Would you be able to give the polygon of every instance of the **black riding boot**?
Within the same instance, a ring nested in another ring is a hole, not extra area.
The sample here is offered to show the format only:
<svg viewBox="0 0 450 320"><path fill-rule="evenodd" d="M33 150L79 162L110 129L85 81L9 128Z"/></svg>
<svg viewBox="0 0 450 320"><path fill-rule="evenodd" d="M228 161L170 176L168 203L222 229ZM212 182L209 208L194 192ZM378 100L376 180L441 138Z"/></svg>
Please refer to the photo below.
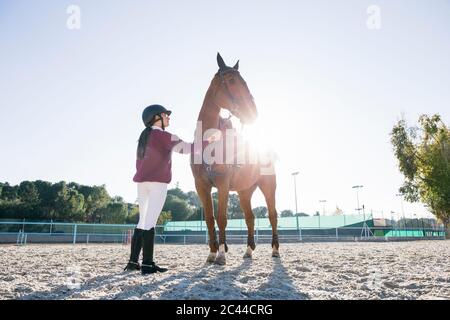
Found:
<svg viewBox="0 0 450 320"><path fill-rule="evenodd" d="M159 272L165 272L169 269L159 267L154 263L153 259L154 247L154 243L155 229L153 228L147 231L143 231L143 260L142 264L141 271L143 275L148 274Z"/></svg>
<svg viewBox="0 0 450 320"><path fill-rule="evenodd" d="M133 236L131 242L131 249L130 258L128 263L124 270L129 271L133 271L142 269L138 262L140 254L142 248L143 236L143 230L136 228L135 228Z"/></svg>

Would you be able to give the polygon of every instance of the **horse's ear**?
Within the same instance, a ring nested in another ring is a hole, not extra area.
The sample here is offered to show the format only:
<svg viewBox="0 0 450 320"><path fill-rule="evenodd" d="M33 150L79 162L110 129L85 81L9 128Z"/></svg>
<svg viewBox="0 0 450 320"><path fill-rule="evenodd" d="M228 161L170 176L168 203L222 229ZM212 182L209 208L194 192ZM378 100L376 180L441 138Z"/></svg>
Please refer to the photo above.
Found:
<svg viewBox="0 0 450 320"><path fill-rule="evenodd" d="M239 59L236 64L233 68L236 70L240 69L239 68Z"/></svg>
<svg viewBox="0 0 450 320"><path fill-rule="evenodd" d="M223 70L227 68L227 67L223 59L220 54L221 53L217 53L217 62L220 70Z"/></svg>

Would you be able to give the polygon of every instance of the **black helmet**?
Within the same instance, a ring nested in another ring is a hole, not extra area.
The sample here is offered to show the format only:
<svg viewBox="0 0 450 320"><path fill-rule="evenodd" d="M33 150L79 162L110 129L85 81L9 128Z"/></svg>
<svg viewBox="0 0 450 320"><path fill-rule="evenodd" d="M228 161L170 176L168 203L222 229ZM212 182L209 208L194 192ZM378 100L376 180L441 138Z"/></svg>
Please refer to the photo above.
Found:
<svg viewBox="0 0 450 320"><path fill-rule="evenodd" d="M164 107L160 105L154 104L156 105L151 105L145 108L142 114L142 119L144 123L144 125L148 126L153 118L155 116L162 113L166 113L168 115L172 114L170 113L172 112L168 110Z"/></svg>

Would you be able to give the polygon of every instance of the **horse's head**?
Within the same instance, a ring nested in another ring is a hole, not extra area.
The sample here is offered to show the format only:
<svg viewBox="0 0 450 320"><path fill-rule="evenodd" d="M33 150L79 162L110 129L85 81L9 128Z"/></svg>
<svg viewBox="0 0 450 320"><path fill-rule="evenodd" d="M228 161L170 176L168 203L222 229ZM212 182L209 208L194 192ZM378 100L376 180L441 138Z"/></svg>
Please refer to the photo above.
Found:
<svg viewBox="0 0 450 320"><path fill-rule="evenodd" d="M257 117L257 109L252 96L245 81L241 76L238 70L239 68L239 60L234 67L228 67L218 52L217 59L219 70L213 79L216 84L215 97L215 103L220 107L228 110L243 123L252 123Z"/></svg>

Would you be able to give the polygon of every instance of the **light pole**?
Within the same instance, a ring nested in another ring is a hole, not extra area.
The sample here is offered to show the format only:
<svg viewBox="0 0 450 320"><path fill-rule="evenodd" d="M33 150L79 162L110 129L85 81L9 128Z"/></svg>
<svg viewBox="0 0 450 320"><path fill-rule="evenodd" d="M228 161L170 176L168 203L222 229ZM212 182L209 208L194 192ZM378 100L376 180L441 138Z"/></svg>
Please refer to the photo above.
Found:
<svg viewBox="0 0 450 320"><path fill-rule="evenodd" d="M357 197L357 209L356 209L359 215L360 212L358 212L362 209L359 206L359 189L363 187L362 185L356 185L351 188L356 189Z"/></svg>
<svg viewBox="0 0 450 320"><path fill-rule="evenodd" d="M363 203L362 207L363 213L363 217L364 223L366 223L365 208Z"/></svg>
<svg viewBox="0 0 450 320"><path fill-rule="evenodd" d="M401 194L396 194L396 196L400 197L401 203L401 209L404 222L404 229L406 229L406 220L404 211L403 200L403 195Z"/></svg>
<svg viewBox="0 0 450 320"><path fill-rule="evenodd" d="M431 228L431 235L434 235L434 217L432 213L431 212L431 208L427 205L425 203L424 207L427 208L427 212L425 214L426 219L427 223L427 227L429 232Z"/></svg>
<svg viewBox="0 0 450 320"><path fill-rule="evenodd" d="M422 233L424 237L425 235L425 230L424 219L423 214L420 218L422 227Z"/></svg>
<svg viewBox="0 0 450 320"><path fill-rule="evenodd" d="M391 217L391 226L392 232L394 235L394 218L393 214L395 213L394 211L390 211Z"/></svg>
<svg viewBox="0 0 450 320"><path fill-rule="evenodd" d="M417 227L416 224L416 213L412 213L412 210L411 213L411 222L412 236L414 236L415 232L415 228Z"/></svg>
<svg viewBox="0 0 450 320"><path fill-rule="evenodd" d="M417 214L415 212L413 215L414 219L413 220L414 224L416 224L416 226L413 225L413 229L415 229L417 227L419 230L420 226L419 228L419 223L417 218ZM413 237L414 235L415 232L414 231L416 230L413 230ZM415 223L416 221L417 219L417 224Z"/></svg>
<svg viewBox="0 0 450 320"><path fill-rule="evenodd" d="M295 212L296 210L295 214L297 215L298 211L297 200L297 195L296 180L296 176L300 173L298 172L293 172L292 175L294 179L294 186L295 202Z"/></svg>
<svg viewBox="0 0 450 320"><path fill-rule="evenodd" d="M323 203L323 216L325 216L325 202L326 204L327 200L319 200L320 203Z"/></svg>

